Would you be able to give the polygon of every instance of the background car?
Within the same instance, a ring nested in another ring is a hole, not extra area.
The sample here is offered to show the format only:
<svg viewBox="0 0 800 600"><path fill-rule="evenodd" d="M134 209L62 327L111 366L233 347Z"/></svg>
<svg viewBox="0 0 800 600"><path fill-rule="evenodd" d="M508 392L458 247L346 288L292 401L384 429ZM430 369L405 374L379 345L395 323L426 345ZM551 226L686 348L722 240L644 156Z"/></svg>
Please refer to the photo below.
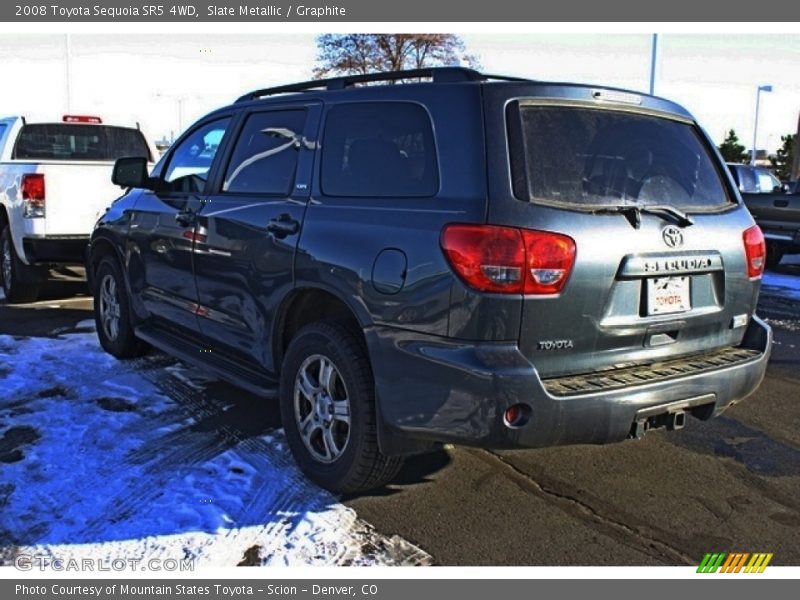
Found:
<svg viewBox="0 0 800 600"><path fill-rule="evenodd" d="M727 163L728 168L741 193L780 193L784 191L783 184L775 175L765 168L748 165L733 163Z"/></svg>
<svg viewBox="0 0 800 600"><path fill-rule="evenodd" d="M40 287L55 269L64 277L82 277L86 249L94 223L121 191L109 181L113 165L117 158L134 155L152 162L157 154L138 126L127 127L104 124L101 117L66 115L57 121L31 122L20 116L0 119L0 275L6 300L13 303L35 301Z"/></svg>

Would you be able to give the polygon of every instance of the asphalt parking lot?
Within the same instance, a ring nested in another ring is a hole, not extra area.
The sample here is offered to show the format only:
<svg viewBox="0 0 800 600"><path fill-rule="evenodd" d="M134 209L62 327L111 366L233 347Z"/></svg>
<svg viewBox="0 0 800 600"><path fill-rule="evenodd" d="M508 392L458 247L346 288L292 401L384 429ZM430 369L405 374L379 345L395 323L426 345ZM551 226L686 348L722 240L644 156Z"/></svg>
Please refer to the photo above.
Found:
<svg viewBox="0 0 800 600"><path fill-rule="evenodd" d="M395 483L373 494L339 500L383 536L397 536L425 552L438 565L693 565L708 551L772 552L774 565L800 565L800 301L765 288L758 312L772 324L776 340L767 376L757 394L709 423L690 420L681 432L651 432L643 440L602 447L581 446L531 451L500 452L454 447L409 462ZM0 335L50 339L86 329L92 303L79 286L67 287L53 287L40 302L19 306L0 305ZM246 425L211 420L206 427L224 429L251 427L254 414L265 421L258 434L277 429L277 410L271 406L252 407L257 401L217 383L205 391L211 402L234 396L247 405ZM781 275L800 277L800 264L781 267ZM179 401L180 389L161 385L161 391ZM170 359L148 364L150 371L169 368ZM242 438L233 435L233 446ZM156 498L143 496L143 503Z"/></svg>

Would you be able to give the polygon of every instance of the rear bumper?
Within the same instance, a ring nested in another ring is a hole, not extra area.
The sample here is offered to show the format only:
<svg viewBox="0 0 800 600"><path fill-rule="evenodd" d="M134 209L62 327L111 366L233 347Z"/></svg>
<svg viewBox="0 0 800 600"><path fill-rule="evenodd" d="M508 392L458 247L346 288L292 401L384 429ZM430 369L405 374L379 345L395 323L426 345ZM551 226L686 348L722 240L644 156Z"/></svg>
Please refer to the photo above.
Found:
<svg viewBox="0 0 800 600"><path fill-rule="evenodd" d="M42 264L47 263L84 265L86 248L89 241L89 236L48 236L50 237L33 238L29 237L23 239L23 248L28 264Z"/></svg>
<svg viewBox="0 0 800 600"><path fill-rule="evenodd" d="M653 382L596 392L557 396L548 392L548 385L540 379L534 367L513 343L462 343L405 331L376 327L366 331L375 376L380 412L386 427L403 437L495 448L534 447L586 443L600 444L620 441L628 437L635 422L645 415L655 415L681 407L691 414L707 418L718 414L755 391L764 377L772 341L771 328L756 317L752 317L741 347L747 356L735 364ZM529 406L530 418L523 426L510 428L504 421L505 409L519 403Z"/></svg>

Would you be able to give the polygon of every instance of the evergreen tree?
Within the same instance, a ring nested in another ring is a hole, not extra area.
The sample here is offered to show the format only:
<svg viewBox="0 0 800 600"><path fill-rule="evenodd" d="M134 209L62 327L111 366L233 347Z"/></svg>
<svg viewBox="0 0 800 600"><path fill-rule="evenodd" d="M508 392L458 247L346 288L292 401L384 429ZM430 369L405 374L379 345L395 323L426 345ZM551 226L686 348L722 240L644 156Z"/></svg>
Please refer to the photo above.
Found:
<svg viewBox="0 0 800 600"><path fill-rule="evenodd" d="M724 141L718 147L719 150L726 162L737 163L743 163L747 162L749 155L744 145L741 144L735 130L730 129Z"/></svg>
<svg viewBox="0 0 800 600"><path fill-rule="evenodd" d="M791 179L792 174L791 172L794 161L795 143L795 134L789 134L781 137L782 146L778 149L774 158L770 158L776 176L783 181L787 181Z"/></svg>

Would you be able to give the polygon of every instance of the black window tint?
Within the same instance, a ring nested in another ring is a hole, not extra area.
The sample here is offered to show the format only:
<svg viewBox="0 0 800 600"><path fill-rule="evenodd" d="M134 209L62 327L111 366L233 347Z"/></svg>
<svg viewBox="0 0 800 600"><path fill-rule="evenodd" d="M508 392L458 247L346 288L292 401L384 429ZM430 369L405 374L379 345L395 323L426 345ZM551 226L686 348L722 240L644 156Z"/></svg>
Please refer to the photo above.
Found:
<svg viewBox="0 0 800 600"><path fill-rule="evenodd" d="M141 132L136 129L89 124L51 123L53 124L35 124L25 125L21 130L15 145L14 158L29 160L67 160L112 161L118 158L136 156L151 159L149 149Z"/></svg>
<svg viewBox="0 0 800 600"><path fill-rule="evenodd" d="M163 176L166 191L193 193L200 193L204 191L211 166L230 122L230 118L223 118L201 126L178 144L170 154L168 166Z"/></svg>
<svg viewBox="0 0 800 600"><path fill-rule="evenodd" d="M625 203L668 204L678 207L703 209L722 206L729 202L720 178L708 152L692 125L668 119L619 111L584 108L523 105L509 110L509 136L515 194L522 199L561 205L600 206Z"/></svg>
<svg viewBox="0 0 800 600"><path fill-rule="evenodd" d="M278 195L288 195L294 180L299 150L298 141L303 134L306 116L306 110L287 110L258 113L249 116L236 143L223 183L223 191L230 192Z"/></svg>
<svg viewBox="0 0 800 600"><path fill-rule="evenodd" d="M380 197L429 197L435 195L438 188L438 170L432 129L428 113L418 104L396 102L356 103L335 106L328 112L322 144L321 183L322 193L331 196Z"/></svg>

